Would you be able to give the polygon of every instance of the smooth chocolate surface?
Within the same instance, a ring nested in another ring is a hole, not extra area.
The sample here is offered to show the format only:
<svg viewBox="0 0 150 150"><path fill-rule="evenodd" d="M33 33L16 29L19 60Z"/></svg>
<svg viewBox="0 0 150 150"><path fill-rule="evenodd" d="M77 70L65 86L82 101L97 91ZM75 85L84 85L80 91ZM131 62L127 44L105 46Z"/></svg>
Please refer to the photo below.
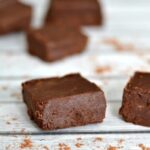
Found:
<svg viewBox="0 0 150 150"><path fill-rule="evenodd" d="M31 7L21 3L14 0L11 1L7 0L6 1L2 2L1 1L2 5L0 7L0 34L4 34L8 33L23 30L27 30L25 29L29 28L31 20L31 16L32 12Z"/></svg>
<svg viewBox="0 0 150 150"><path fill-rule="evenodd" d="M17 0L0 0L0 9L3 8L4 8L17 2Z"/></svg>
<svg viewBox="0 0 150 150"><path fill-rule="evenodd" d="M101 25L103 20L102 11L101 6L97 0L70 0L53 0L49 9L48 14L46 18L46 21L51 23L56 22L56 23L60 22L72 26L81 27L79 26L96 25Z"/></svg>
<svg viewBox="0 0 150 150"><path fill-rule="evenodd" d="M54 24L49 25L48 23L48 25L43 27L40 29L34 29L29 31L27 37L29 48L29 50L28 48L30 54L37 56L42 59L46 61L53 61L64 58L64 57L82 52L85 48L87 43L87 36L81 33L81 31L77 29L67 27L63 27L59 25Z"/></svg>
<svg viewBox="0 0 150 150"><path fill-rule="evenodd" d="M28 81L22 84L23 90L23 98L28 107L28 111L30 116L37 124L41 128L45 130L49 130L69 127L74 126L86 125L86 124L102 122L105 116L106 103L103 91L94 84L85 79L78 74L72 74L62 77L48 78L44 79L40 79Z"/></svg>
<svg viewBox="0 0 150 150"><path fill-rule="evenodd" d="M125 121L130 122L141 125L146 126L150 126L150 73L142 72L136 72L134 76L132 77L127 85L124 90L123 101L122 106L120 110L120 113L123 117Z"/></svg>

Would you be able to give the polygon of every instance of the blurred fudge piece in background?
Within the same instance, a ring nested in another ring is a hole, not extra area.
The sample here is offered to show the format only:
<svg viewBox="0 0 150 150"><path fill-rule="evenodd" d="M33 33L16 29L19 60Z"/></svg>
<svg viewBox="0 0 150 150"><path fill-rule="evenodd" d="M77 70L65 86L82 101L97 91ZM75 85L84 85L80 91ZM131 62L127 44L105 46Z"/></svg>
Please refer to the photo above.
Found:
<svg viewBox="0 0 150 150"><path fill-rule="evenodd" d="M103 17L102 13L101 4L96 0L52 0L51 5L51 6L48 11L48 13L46 17L46 22L54 22L64 25L62 24L67 24L78 27L83 26L93 26L102 25L103 21Z"/></svg>
<svg viewBox="0 0 150 150"><path fill-rule="evenodd" d="M16 0L0 0L0 35L8 33L22 30L26 30L30 25L32 13L32 9L31 7L21 3Z"/></svg>

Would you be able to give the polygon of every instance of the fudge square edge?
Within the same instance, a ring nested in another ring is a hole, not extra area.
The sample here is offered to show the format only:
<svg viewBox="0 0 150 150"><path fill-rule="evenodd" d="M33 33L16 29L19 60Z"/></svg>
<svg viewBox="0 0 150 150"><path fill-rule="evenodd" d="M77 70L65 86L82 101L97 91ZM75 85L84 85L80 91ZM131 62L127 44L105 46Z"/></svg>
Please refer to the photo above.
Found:
<svg viewBox="0 0 150 150"><path fill-rule="evenodd" d="M65 128L69 127L85 125L95 123L102 122L105 117L106 106L106 102L104 94L102 90L93 83L90 82L84 78L79 74L69 74L63 77L58 77L32 80L22 83L22 90L24 102L26 103L28 109L28 113L31 119L35 121L40 128L44 130L51 130Z"/></svg>
<svg viewBox="0 0 150 150"><path fill-rule="evenodd" d="M127 84L124 90L122 105L119 111L120 115L122 115L122 116L125 121L140 125L147 126L149 126L150 128L150 72L136 72L131 78Z"/></svg>

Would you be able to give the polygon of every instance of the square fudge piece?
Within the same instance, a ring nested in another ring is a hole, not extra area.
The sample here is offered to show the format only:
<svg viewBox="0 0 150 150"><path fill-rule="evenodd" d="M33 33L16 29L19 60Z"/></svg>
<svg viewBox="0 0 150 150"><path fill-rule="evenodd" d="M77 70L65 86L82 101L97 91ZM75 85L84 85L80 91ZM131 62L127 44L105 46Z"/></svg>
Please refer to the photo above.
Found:
<svg viewBox="0 0 150 150"><path fill-rule="evenodd" d="M36 122L38 126L44 130L49 130L69 127L74 126L86 125L86 124L102 122L105 116L106 103L103 91L94 84L85 79L78 74L72 74L59 78L59 77L43 79L40 79L28 81L22 84L23 90L23 98L26 104L27 104L29 116Z"/></svg>
<svg viewBox="0 0 150 150"><path fill-rule="evenodd" d="M0 9L8 6L8 5L12 5L18 1L16 0L0 0Z"/></svg>
<svg viewBox="0 0 150 150"><path fill-rule="evenodd" d="M31 7L21 3L16 0L1 0L0 3L0 35L8 33L22 30L26 30L30 25L31 20L31 16L32 12Z"/></svg>
<svg viewBox="0 0 150 150"><path fill-rule="evenodd" d="M95 25L102 25L103 19L102 11L101 6L97 0L52 0L51 6L49 9L46 19L47 22L60 22L66 24L67 24L78 27L78 26Z"/></svg>
<svg viewBox="0 0 150 150"><path fill-rule="evenodd" d="M134 76L132 77L127 85L124 90L123 101L122 108L121 106L120 113L123 117L125 121L130 122L141 125L146 126L150 126L150 73L142 72L136 72Z"/></svg>
<svg viewBox="0 0 150 150"><path fill-rule="evenodd" d="M43 60L46 61L53 61L64 58L64 57L82 52L85 48L87 43L87 36L83 35L80 30L72 28L62 27L59 25L53 24L49 25L48 23L48 25L39 29L35 29L28 31L27 39L28 41L29 48L28 50L30 54L37 56Z"/></svg>

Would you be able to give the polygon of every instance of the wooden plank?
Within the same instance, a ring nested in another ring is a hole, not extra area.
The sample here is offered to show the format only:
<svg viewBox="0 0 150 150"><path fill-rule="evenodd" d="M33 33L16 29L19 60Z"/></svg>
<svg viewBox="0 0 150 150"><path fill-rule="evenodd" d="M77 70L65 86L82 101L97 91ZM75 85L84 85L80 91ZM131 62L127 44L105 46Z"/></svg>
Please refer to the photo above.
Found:
<svg viewBox="0 0 150 150"><path fill-rule="evenodd" d="M75 72L79 72L85 76L88 77L127 77L132 74L136 70L150 71L150 65L145 61L143 57L138 56L131 54L119 54L107 55L103 55L99 52L98 51L96 55L90 55L90 56L83 53L84 54L74 56L52 63L46 63L37 58L27 55L12 55L6 54L0 55L0 61L3 63L0 63L1 72L0 74L0 78L17 77L25 77L54 76L63 75L69 73ZM10 60L8 61L5 60Z"/></svg>
<svg viewBox="0 0 150 150"><path fill-rule="evenodd" d="M0 103L0 127L0 134L8 133L6 134L13 133L22 133L20 132L27 133L33 133L31 134L38 133L52 133L48 131L46 132L44 132L38 128L34 122L30 120L29 116L28 116L26 107L24 103L5 103L7 104ZM141 131L150 132L150 128L136 125L132 125L134 124L124 122L118 114L119 109L121 105L121 102L107 102L107 105L106 118L105 118L103 123L95 124L84 126L79 127L57 130L55 131L60 133L63 132L92 132L90 133L95 132L139 132Z"/></svg>
<svg viewBox="0 0 150 150"><path fill-rule="evenodd" d="M111 78L104 78L102 79L98 78L96 79L92 78L88 78L90 81L95 83L102 88L105 93L107 101L120 101L122 97L122 93L125 86L128 80L128 78L119 79ZM25 79L15 80L0 80L0 93L1 97L0 98L0 103L3 102L3 103L8 102L20 102L22 101L21 84L23 82L32 78L23 78Z"/></svg>
<svg viewBox="0 0 150 150"><path fill-rule="evenodd" d="M0 136L1 146L2 149L12 150L13 149L17 150L21 149L20 147L24 145L26 139L27 140L28 140L31 145L32 143L32 146L28 149L33 150L50 150L48 149L61 150L59 149L65 150L65 148L63 149L63 146L59 146L62 145L67 145L65 147L68 147L68 150L91 150L91 148L95 150L109 150L111 146L115 148L112 149L119 150L140 150L145 147L145 149L143 150L147 150L150 146L150 136L147 134L118 134L120 135L112 134L108 134L104 135L98 134L100 135L55 135L51 136L47 135L43 136L44 135L38 136L8 136Z"/></svg>

